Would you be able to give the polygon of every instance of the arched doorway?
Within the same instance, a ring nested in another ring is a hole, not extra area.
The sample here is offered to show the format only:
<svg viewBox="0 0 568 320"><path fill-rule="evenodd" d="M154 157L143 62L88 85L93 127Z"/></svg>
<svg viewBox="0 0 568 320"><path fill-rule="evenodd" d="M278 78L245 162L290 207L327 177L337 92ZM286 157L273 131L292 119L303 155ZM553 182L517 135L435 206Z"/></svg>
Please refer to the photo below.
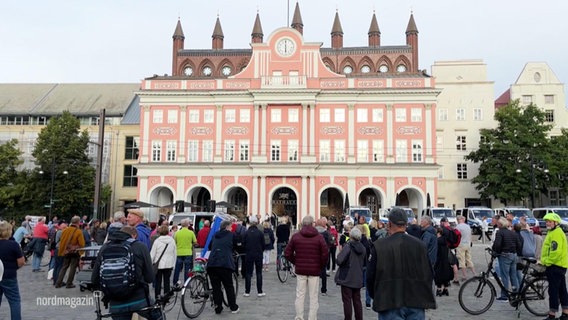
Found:
<svg viewBox="0 0 568 320"><path fill-rule="evenodd" d="M207 206L207 202L211 199L211 195L210 193L206 188L202 187L196 187L190 191L189 197L189 201L188 201L191 205L191 211L194 212L201 212L205 211L205 207Z"/></svg>
<svg viewBox="0 0 568 320"><path fill-rule="evenodd" d="M424 202L423 198L421 194L418 190L410 188L406 188L399 191L396 196L395 205L397 206L408 207L412 209L416 215L420 213L424 206Z"/></svg>
<svg viewBox="0 0 568 320"><path fill-rule="evenodd" d="M322 191L320 198L320 217L325 217L334 222L341 221L343 220L344 201L342 192L336 188L331 187Z"/></svg>
<svg viewBox="0 0 568 320"><path fill-rule="evenodd" d="M152 191L149 198L149 202L157 206L162 208L148 208L149 218L148 216L149 221L157 221L160 214L167 215L171 212L171 205L174 201L174 197L173 193L169 188L165 187L158 187Z"/></svg>
<svg viewBox="0 0 568 320"><path fill-rule="evenodd" d="M248 210L248 196L246 192L243 188L239 187L235 187L230 189L227 193L227 202L234 206L227 208L227 213L234 215L240 218L247 216Z"/></svg>
<svg viewBox="0 0 568 320"><path fill-rule="evenodd" d="M379 214L379 210L383 208L383 202L380 194L378 190L370 188L363 189L359 195L358 201L358 205L368 207L371 211L373 215Z"/></svg>
<svg viewBox="0 0 568 320"><path fill-rule="evenodd" d="M297 226L297 196L295 192L291 189L287 187L282 187L275 190L272 196L271 202L272 208L272 213L278 216L288 216L293 226Z"/></svg>

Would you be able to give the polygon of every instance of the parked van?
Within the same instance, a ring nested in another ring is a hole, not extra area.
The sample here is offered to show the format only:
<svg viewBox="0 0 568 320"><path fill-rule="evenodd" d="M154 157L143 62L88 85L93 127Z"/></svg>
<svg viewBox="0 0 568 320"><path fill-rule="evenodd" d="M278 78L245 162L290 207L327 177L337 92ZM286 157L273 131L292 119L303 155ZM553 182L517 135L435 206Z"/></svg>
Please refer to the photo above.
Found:
<svg viewBox="0 0 568 320"><path fill-rule="evenodd" d="M440 220L445 217L447 219L451 226L455 226L457 223L456 218L456 214L452 208L427 208L422 210L422 216L426 215L431 217L433 222L434 226L439 226L440 224Z"/></svg>
<svg viewBox="0 0 568 320"><path fill-rule="evenodd" d="M383 210L382 208L381 211L380 220L384 222L384 223L388 222L388 215L392 209L397 208L402 209L406 214L408 219L408 223L412 223L413 219L417 218L416 217L412 209L407 207L394 206Z"/></svg>
<svg viewBox="0 0 568 320"><path fill-rule="evenodd" d="M236 220L236 218L222 212L181 212L174 214L170 215L168 219L170 226L176 225L180 225L182 220L186 218L190 218L190 222L193 226L193 229L196 234L199 230L199 224L203 219L208 220L212 223L215 217L221 216L225 219L229 219Z"/></svg>
<svg viewBox="0 0 568 320"><path fill-rule="evenodd" d="M465 217L467 222L472 230L472 233L477 234L481 234L482 218L486 216L486 222L489 227L489 232L492 232L493 228L491 223L494 212L491 208L485 207L469 207L467 208L462 208L456 209L456 215L461 215Z"/></svg>
<svg viewBox="0 0 568 320"><path fill-rule="evenodd" d="M357 216L359 217L364 216L368 224L369 223L370 223L372 217L372 213L370 209L368 207L360 206L352 206L347 209L347 215L350 215L355 221L355 214L359 215Z"/></svg>
<svg viewBox="0 0 568 320"><path fill-rule="evenodd" d="M566 233L568 230L568 207L544 207L542 208L534 208L532 211L533 216L538 222L539 227L540 225L541 232L546 232L546 224L543 218L547 213L557 213L561 217L562 221L561 227Z"/></svg>
<svg viewBox="0 0 568 320"><path fill-rule="evenodd" d="M532 228L538 225L538 221L535 218L531 210L527 208L523 207L506 207L504 208L498 208L494 209L494 213L506 218L507 213L512 213L514 217L513 220L513 224L518 223L520 217L525 216L528 224Z"/></svg>

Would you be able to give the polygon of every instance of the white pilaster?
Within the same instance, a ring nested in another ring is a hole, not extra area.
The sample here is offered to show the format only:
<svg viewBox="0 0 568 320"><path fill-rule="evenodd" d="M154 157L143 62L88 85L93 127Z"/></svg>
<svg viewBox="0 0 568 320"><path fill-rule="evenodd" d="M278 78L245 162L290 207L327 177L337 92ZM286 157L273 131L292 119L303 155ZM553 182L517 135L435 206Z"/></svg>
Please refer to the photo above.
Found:
<svg viewBox="0 0 568 320"><path fill-rule="evenodd" d="M358 205L358 198L356 186L356 181L354 177L349 177L347 181L347 192L349 196L350 204L351 205Z"/></svg>
<svg viewBox="0 0 568 320"><path fill-rule="evenodd" d="M309 150L309 155L314 157L316 153L315 150L315 106L314 104L310 109L310 116L309 137L309 145L310 143Z"/></svg>
<svg viewBox="0 0 568 320"><path fill-rule="evenodd" d="M432 104L425 104L425 115L426 137L426 142L425 140L424 145L426 152L425 158L425 162L430 164L434 163L433 152L433 142L432 132L436 130L433 128L432 117Z"/></svg>
<svg viewBox="0 0 568 320"><path fill-rule="evenodd" d="M348 154L348 163L355 163L356 158L355 157L355 150L356 146L355 141L355 111L354 104L348 104L348 111L347 115L348 119L347 124L348 122L348 142L347 146Z"/></svg>
<svg viewBox="0 0 568 320"><path fill-rule="evenodd" d="M174 200L182 200L187 201L186 197L185 199L184 181L184 177L178 177L176 183L177 181L176 192L176 199Z"/></svg>
<svg viewBox="0 0 568 320"><path fill-rule="evenodd" d="M261 128L260 132L261 138L261 156L262 156L266 157L267 139L267 106L268 105L264 104L261 107Z"/></svg>
<svg viewBox="0 0 568 320"><path fill-rule="evenodd" d="M180 136L178 144L179 144L179 149L177 161L179 163L185 163L186 155L185 151L186 147L186 106L181 106L180 109L180 115L178 120L180 121Z"/></svg>
<svg viewBox="0 0 568 320"><path fill-rule="evenodd" d="M266 178L265 176L261 176L260 183L260 202L259 211L252 213L254 214L259 213L263 215L264 217L264 213L268 212L268 209L266 205L267 197L266 182Z"/></svg>
<svg viewBox="0 0 568 320"><path fill-rule="evenodd" d="M259 211L258 210L259 200L259 189L258 185L260 179L256 177L252 177L252 196L250 200L252 203L252 211L249 210L246 214L247 216L251 214L251 213L254 214Z"/></svg>
<svg viewBox="0 0 568 320"><path fill-rule="evenodd" d="M213 195L212 200L216 200L219 201L221 200L222 192L222 178L220 177L214 177L213 180Z"/></svg>
<svg viewBox="0 0 568 320"><path fill-rule="evenodd" d="M300 205L300 209L297 213L297 224L301 223L301 219L305 216L308 211L308 184L309 178L305 176L302 176L302 180L301 183L302 189L299 201Z"/></svg>
<svg viewBox="0 0 568 320"><path fill-rule="evenodd" d="M311 214L316 218L318 218L320 213L316 214L316 202L320 202L317 199L315 184L315 176L311 176L309 180L309 194L308 196L310 200L309 207L309 211L308 209L307 214Z"/></svg>
<svg viewBox="0 0 568 320"><path fill-rule="evenodd" d="M386 207L390 207L395 205L396 197L395 185L394 178L390 177L387 177L386 186L386 197L384 206Z"/></svg>
<svg viewBox="0 0 568 320"><path fill-rule="evenodd" d="M214 162L222 162L222 148L223 144L222 140L223 120L223 106L221 105L216 105L216 117L215 121L216 127L215 150L214 158Z"/></svg>
<svg viewBox="0 0 568 320"><path fill-rule="evenodd" d="M308 118L308 105L303 103L302 106L302 138L301 145L302 143L301 155L305 157L308 153L308 134L309 130L308 125L308 121L306 121Z"/></svg>
<svg viewBox="0 0 568 320"><path fill-rule="evenodd" d="M394 140L393 142L394 137L393 132L393 115L394 109L392 104L387 104L386 109L387 127L386 132L387 152L386 163L394 163Z"/></svg>
<svg viewBox="0 0 568 320"><path fill-rule="evenodd" d="M259 105L253 107L254 111L254 115L253 136L253 143L252 147L253 151L252 155L258 155L260 152L259 143L260 145L259 124L259 109L262 107Z"/></svg>
<svg viewBox="0 0 568 320"><path fill-rule="evenodd" d="M148 163L149 161L150 155L151 153L152 143L149 139L149 136L150 130L144 130L142 134L142 143L144 146L141 151L142 153L140 162L143 163ZM144 121L143 128L150 128L150 123L151 117L150 108L148 105L144 105L143 107L142 105L142 111L144 114Z"/></svg>

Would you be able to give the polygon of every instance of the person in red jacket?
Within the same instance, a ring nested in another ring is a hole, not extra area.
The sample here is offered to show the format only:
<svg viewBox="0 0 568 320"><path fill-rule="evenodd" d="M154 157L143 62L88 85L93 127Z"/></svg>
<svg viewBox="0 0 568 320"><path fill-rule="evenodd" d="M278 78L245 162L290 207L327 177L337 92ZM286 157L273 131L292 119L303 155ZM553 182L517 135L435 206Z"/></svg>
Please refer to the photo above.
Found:
<svg viewBox="0 0 568 320"><path fill-rule="evenodd" d="M317 313L319 306L318 299L319 277L322 269L326 266L329 256L329 252L328 247L323 237L314 226L315 222L313 216L307 215L302 220L302 229L297 233L293 235L285 250L285 256L291 263L295 265L295 272L297 276L297 282L295 306L296 314L295 319L304 320L304 304L307 287L310 299L308 320L313 320L317 319Z"/></svg>
<svg viewBox="0 0 568 320"><path fill-rule="evenodd" d="M204 223L203 228L200 229L197 236L197 242L200 248L204 248L206 244L207 238L211 229L209 220L205 220Z"/></svg>

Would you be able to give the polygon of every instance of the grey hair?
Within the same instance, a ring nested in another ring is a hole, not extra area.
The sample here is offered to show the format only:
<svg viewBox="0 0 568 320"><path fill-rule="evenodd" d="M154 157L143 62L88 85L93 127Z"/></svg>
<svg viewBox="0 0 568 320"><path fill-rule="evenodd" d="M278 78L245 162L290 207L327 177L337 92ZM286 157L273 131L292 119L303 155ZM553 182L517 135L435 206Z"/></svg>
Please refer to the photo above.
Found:
<svg viewBox="0 0 568 320"><path fill-rule="evenodd" d="M229 220L223 220L221 223L220 228L221 230L225 229L233 223Z"/></svg>
<svg viewBox="0 0 568 320"><path fill-rule="evenodd" d="M361 240L362 234L361 230L358 228L354 228L350 230L349 234L350 238L354 240L359 241Z"/></svg>
<svg viewBox="0 0 568 320"><path fill-rule="evenodd" d="M425 215L421 217L421 221L427 221L429 225L432 225L432 218L429 216Z"/></svg>
<svg viewBox="0 0 568 320"><path fill-rule="evenodd" d="M185 218L183 219L182 219L180 223L181 223L182 227L188 227L190 223L190 219L189 218Z"/></svg>
<svg viewBox="0 0 568 320"><path fill-rule="evenodd" d="M509 222L506 218L502 217L500 219L499 217L498 223L499 227L507 228L509 226Z"/></svg>
<svg viewBox="0 0 568 320"><path fill-rule="evenodd" d="M302 225L304 226L308 226L313 224L314 222L314 217L310 215L305 216L302 220Z"/></svg>
<svg viewBox="0 0 568 320"><path fill-rule="evenodd" d="M116 220L121 219L125 217L125 215L123 211L118 211L114 213L114 219Z"/></svg>

